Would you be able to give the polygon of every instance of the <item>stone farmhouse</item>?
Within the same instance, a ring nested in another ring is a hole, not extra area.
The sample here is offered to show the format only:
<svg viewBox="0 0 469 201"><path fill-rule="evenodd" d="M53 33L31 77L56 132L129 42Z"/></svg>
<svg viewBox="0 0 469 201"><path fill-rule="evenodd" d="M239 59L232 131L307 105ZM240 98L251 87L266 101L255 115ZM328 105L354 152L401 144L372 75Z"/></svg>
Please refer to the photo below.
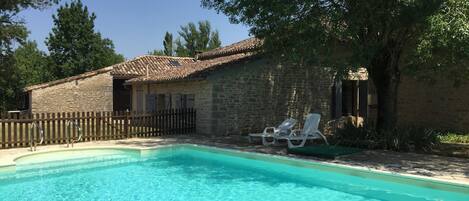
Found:
<svg viewBox="0 0 469 201"><path fill-rule="evenodd" d="M313 66L305 66L276 61L262 54L260 50L261 40L251 38L227 46L199 54L194 58L144 56L112 66L61 80L28 87L30 111L35 112L93 111L131 110L141 112L152 112L163 109L195 108L197 112L197 132L204 134L241 134L260 131L266 126L273 126L287 117L302 119L307 113L316 112L322 115L322 126L329 120L351 115L361 117L366 120L373 120L376 114L377 102L373 85L369 81L365 70L349 74L347 78L336 78L328 68ZM434 84L424 83L407 76L401 76L401 83L398 98L399 125L416 125L439 129L451 129L459 131L469 131L469 85L454 87L451 82L441 78Z"/></svg>
<svg viewBox="0 0 469 201"><path fill-rule="evenodd" d="M193 58L158 56L153 56L147 55L100 69L58 80L31 86L25 88L27 95L27 110L34 113L51 112L95 111L121 111L130 110L131 104L131 89L123 85L126 80L145 75L152 74L172 68L177 68L184 64L194 62Z"/></svg>
<svg viewBox="0 0 469 201"><path fill-rule="evenodd" d="M322 114L322 124L330 120L349 115L361 117L366 120L374 120L376 116L377 104L376 94L372 83L368 81L366 70L350 74L345 78L335 78L333 73L322 67L303 66L277 62L264 56L258 51L261 41L251 38L228 46L199 54L194 62L148 76L144 76L128 80L126 83L132 86L132 110L153 111L159 109L193 107L197 109L197 129L198 133L219 134L235 134L259 131L265 127L275 125L288 116L301 119L309 112L317 112ZM469 131L469 85L454 87L451 81L438 77L436 83L431 85L403 75L398 96L398 109L399 125L404 126L415 125L438 129L451 129L459 131Z"/></svg>
<svg viewBox="0 0 469 201"><path fill-rule="evenodd" d="M334 76L326 69L322 68L279 63L265 57L257 51L262 43L257 39L251 38L234 44L197 55L196 62L186 64L178 68L173 68L157 74L131 79L125 82L132 86L132 109L139 111L152 111L160 109L194 107L197 111L197 129L198 133L217 134L236 134L262 130L266 125L274 125L289 116L302 120L308 112L317 112L322 114L324 122L343 114L341 104L334 104L343 96L332 89L335 85ZM361 84L363 95L359 97L365 105L367 100L366 85ZM343 111L352 113L353 103ZM366 116L364 108L360 113Z"/></svg>

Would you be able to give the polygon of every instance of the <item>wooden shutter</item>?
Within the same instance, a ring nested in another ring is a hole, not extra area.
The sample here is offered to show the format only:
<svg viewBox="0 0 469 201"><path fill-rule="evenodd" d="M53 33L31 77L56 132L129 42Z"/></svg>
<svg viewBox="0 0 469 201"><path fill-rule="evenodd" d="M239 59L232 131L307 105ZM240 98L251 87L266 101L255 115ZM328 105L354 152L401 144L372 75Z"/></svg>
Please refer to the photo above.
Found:
<svg viewBox="0 0 469 201"><path fill-rule="evenodd" d="M174 95L175 103L175 108L178 109L183 108L183 104L182 106L183 101L181 101L181 98L184 97L180 94L176 94Z"/></svg>
<svg viewBox="0 0 469 201"><path fill-rule="evenodd" d="M193 94L188 94L186 95L185 106L187 108L194 108L195 106L195 95Z"/></svg>
<svg viewBox="0 0 469 201"><path fill-rule="evenodd" d="M149 112L155 112L156 110L156 95L154 94L147 94L146 97L146 111Z"/></svg>
<svg viewBox="0 0 469 201"><path fill-rule="evenodd" d="M172 99L171 94L165 94L165 109L171 109L172 107L172 103L171 105Z"/></svg>
<svg viewBox="0 0 469 201"><path fill-rule="evenodd" d="M333 89L334 89L333 94L333 98L334 98L332 107L333 109L333 118L340 118L342 115L342 81L338 80L340 81L336 81L334 86Z"/></svg>

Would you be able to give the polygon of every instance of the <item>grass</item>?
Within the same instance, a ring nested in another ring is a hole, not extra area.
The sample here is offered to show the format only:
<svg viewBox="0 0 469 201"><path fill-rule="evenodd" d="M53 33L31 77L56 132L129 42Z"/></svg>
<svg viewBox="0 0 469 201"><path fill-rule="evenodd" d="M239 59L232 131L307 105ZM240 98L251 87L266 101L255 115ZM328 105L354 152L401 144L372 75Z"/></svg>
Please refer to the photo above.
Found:
<svg viewBox="0 0 469 201"><path fill-rule="evenodd" d="M440 135L438 136L441 142L444 143L458 143L469 144L469 134L465 134L451 133L445 133L447 134Z"/></svg>

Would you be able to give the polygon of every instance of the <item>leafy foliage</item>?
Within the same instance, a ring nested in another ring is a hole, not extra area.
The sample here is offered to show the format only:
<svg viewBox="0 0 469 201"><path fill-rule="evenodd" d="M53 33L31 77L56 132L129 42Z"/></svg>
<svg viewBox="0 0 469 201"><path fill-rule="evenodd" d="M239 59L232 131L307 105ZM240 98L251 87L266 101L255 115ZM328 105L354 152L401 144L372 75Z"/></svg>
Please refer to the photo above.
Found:
<svg viewBox="0 0 469 201"><path fill-rule="evenodd" d="M17 42L23 42L27 36L27 31L23 21L16 15L21 11L28 8L37 9L44 8L58 2L58 0L8 0L6 1L1 1L0 4L0 54L4 54L11 53L12 43L16 41Z"/></svg>
<svg viewBox="0 0 469 201"><path fill-rule="evenodd" d="M290 53L285 55L305 59L315 56L310 61L320 63L334 64L333 68L356 68L362 66L369 67L375 56L382 54L383 49L389 48L390 43L398 43L395 51L402 51L403 55L413 55L400 58L406 65L412 63L428 64L424 68L431 64L439 63L438 59L428 60L433 57L440 57L453 60L447 63L452 64L460 62L467 58L469 49L468 43L469 31L469 1L465 0L382 0L376 1L328 0L295 1L269 0L252 1L246 0L203 0L202 5L227 14L233 23L244 23L251 26L251 31L255 36L266 39L267 44L266 48L274 53ZM347 50L350 54L340 55L347 56L339 61L320 56L334 56L331 51L340 49ZM451 57L441 54L444 50L453 50Z"/></svg>
<svg viewBox="0 0 469 201"><path fill-rule="evenodd" d="M173 36L171 33L167 32L166 31L165 36L163 41L163 45L164 49L162 50L155 49L155 50L149 52L150 55L167 56L174 56L175 52L174 48L173 47L174 43L173 40Z"/></svg>
<svg viewBox="0 0 469 201"><path fill-rule="evenodd" d="M18 95L21 91L21 85L17 84L20 79L18 70L15 65L14 59L12 54L0 54L0 111L4 111L14 109L16 108L16 104L18 97Z"/></svg>
<svg viewBox="0 0 469 201"><path fill-rule="evenodd" d="M106 38L102 38L101 34L94 31L94 21L97 16L93 13L90 14L87 8L78 0L64 5L59 8L56 15L53 15L54 26L46 42L52 59L56 66L55 75L59 78L67 77L88 71L93 70L114 64L124 60L123 56L115 53L112 41Z"/></svg>
<svg viewBox="0 0 469 201"><path fill-rule="evenodd" d="M310 0L306 1L294 0L289 1L279 0L202 0L202 5L224 13L229 16L231 21L235 23L244 23L251 27L250 32L259 38L264 39L264 49L278 58L289 59L299 62L330 67L338 73L338 79L348 71L361 67L366 67L376 87L378 99L378 107L377 124L379 129L393 129L397 121L397 94L401 71L412 72L414 76L441 75L451 79L462 80L468 80L469 70L466 63L469 58L469 0L383 0L367 1L345 0Z"/></svg>
<svg viewBox="0 0 469 201"><path fill-rule="evenodd" d="M215 49L216 48L221 47L221 42L219 38L219 33L216 29L213 33L212 31L212 37L210 38L207 50Z"/></svg>
<svg viewBox="0 0 469 201"><path fill-rule="evenodd" d="M45 52L41 51L37 48L37 42L29 41L24 44L15 50L14 54L15 64L19 72L21 80L18 84L21 86L26 86L40 83L49 81L55 79L53 72L52 66L53 66L52 62L48 56Z"/></svg>
<svg viewBox="0 0 469 201"><path fill-rule="evenodd" d="M173 37L171 33L167 32L166 31L163 43L164 49L164 55L171 56L175 55L174 54L173 45Z"/></svg>
<svg viewBox="0 0 469 201"><path fill-rule="evenodd" d="M181 30L179 32L178 30L179 37L176 41L176 52L178 56L193 56L196 54L196 50L198 45L202 44L202 42L199 42L199 33L195 24L193 23L189 23L185 26L181 26ZM200 37L202 41L204 37Z"/></svg>
<svg viewBox="0 0 469 201"><path fill-rule="evenodd" d="M181 26L181 30L178 31L179 37L175 40L176 50L176 56L190 56L192 57L196 55L196 53L205 51L220 47L222 42L220 41L218 31L212 31L211 24L207 21L201 21L198 23L198 27L193 23L189 23L185 26Z"/></svg>
<svg viewBox="0 0 469 201"><path fill-rule="evenodd" d="M462 143L469 144L469 134L462 134L449 132L438 136L441 142L446 143Z"/></svg>
<svg viewBox="0 0 469 201"><path fill-rule="evenodd" d="M19 71L15 64L15 59L13 55L13 43L17 42L21 44L25 42L28 33L23 21L16 15L21 11L28 8L39 9L49 6L57 2L57 0L8 0L0 2L0 111L15 109L18 97L21 92L22 86L20 80L21 80Z"/></svg>
<svg viewBox="0 0 469 201"><path fill-rule="evenodd" d="M331 140L340 145L351 146L372 149L384 149L396 151L424 151L428 152L437 147L440 143L439 132L431 129L418 127L410 127L396 128L391 130L387 130L383 132L377 132L376 129L368 127L356 127L351 124L347 124L342 128L338 129L336 133L333 136Z"/></svg>
<svg viewBox="0 0 469 201"><path fill-rule="evenodd" d="M469 1L463 0L448 0L443 2L441 8L438 12L427 19L428 24L426 30L417 40L416 50L412 56L416 59L409 62L409 68L405 69L409 73L420 78L431 80L435 77L441 74L459 83L469 79L469 68L467 64L469 61Z"/></svg>
<svg viewBox="0 0 469 201"><path fill-rule="evenodd" d="M194 23L189 23L185 26L181 26L181 30L178 33L178 38L173 42L173 36L170 32L166 32L163 42L164 50L154 50L148 53L155 55L177 56L188 57L186 56L194 57L197 53L217 48L221 46L221 42L219 37L219 33L217 30L213 31L209 22L207 21L199 21L198 26Z"/></svg>

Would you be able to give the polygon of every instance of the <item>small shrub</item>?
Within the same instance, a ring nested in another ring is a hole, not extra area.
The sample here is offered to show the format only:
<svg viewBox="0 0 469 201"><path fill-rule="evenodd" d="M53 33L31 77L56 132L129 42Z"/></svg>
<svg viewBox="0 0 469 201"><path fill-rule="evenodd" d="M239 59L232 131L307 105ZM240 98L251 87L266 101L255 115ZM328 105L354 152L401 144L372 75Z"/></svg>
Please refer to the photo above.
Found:
<svg viewBox="0 0 469 201"><path fill-rule="evenodd" d="M409 130L409 134L410 140L413 144L414 146L414 150L418 151L422 151L429 152L440 145L440 140L438 137L441 133L433 129L428 128L416 127L410 127Z"/></svg>
<svg viewBox="0 0 469 201"><path fill-rule="evenodd" d="M345 124L342 128L338 128L335 133L332 137L331 141L337 144L347 146L362 148L368 149L372 149L381 148L378 136L375 130L367 127L356 127L352 124Z"/></svg>
<svg viewBox="0 0 469 201"><path fill-rule="evenodd" d="M460 134L449 132L438 136L439 140L444 143L469 143L469 134Z"/></svg>
<svg viewBox="0 0 469 201"><path fill-rule="evenodd" d="M374 127L356 127L350 124L338 129L332 138L332 141L340 145L371 149L383 149L397 151L431 151L440 144L439 132L437 132L431 129L418 127L408 127L398 128L391 130L378 132Z"/></svg>

